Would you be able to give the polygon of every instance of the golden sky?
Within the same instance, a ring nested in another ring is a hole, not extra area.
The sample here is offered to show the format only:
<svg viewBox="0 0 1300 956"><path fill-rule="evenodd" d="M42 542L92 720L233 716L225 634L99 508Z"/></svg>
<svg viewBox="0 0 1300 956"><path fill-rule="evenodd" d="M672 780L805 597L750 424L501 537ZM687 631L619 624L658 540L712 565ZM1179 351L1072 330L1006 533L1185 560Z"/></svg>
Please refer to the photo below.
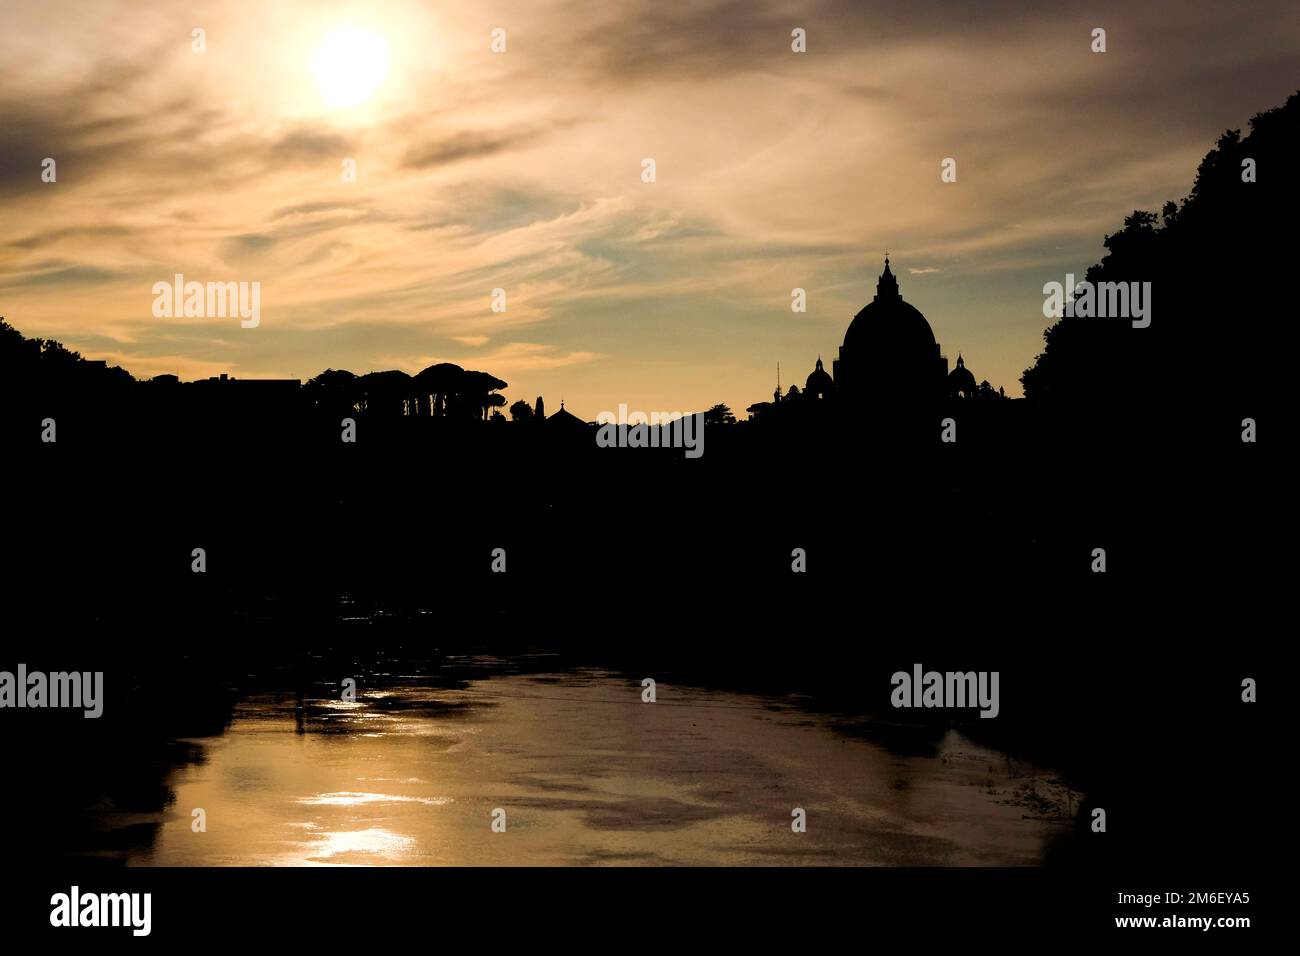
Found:
<svg viewBox="0 0 1300 956"><path fill-rule="evenodd" d="M1291 1L1068 4L942 0L811 2L416 2L412 1L0 2L0 313L26 334L55 337L89 357L106 358L138 375L309 377L325 368L416 370L443 360L507 379L510 400L541 395L589 419L610 408L691 412L723 400L737 410L771 395L777 361L785 384L802 382L820 353L829 366L852 316L870 297L887 247L905 297L927 315L945 354L1018 396L1018 376L1041 348L1043 284L1087 269L1127 213L1186 195L1198 161L1220 132L1282 102L1300 83L1300 6ZM155 318L152 286L179 273L192 280L261 282L261 323L254 329L227 318ZM387 49L380 83L318 52L343 35ZM791 288L807 289L808 312L791 313ZM1107 29L1107 53L1090 51L1092 28ZM940 162L957 159L957 182L940 182ZM807 30L807 53L790 51L793 28ZM57 182L41 181L43 158L56 159ZM655 159L656 182L642 182L642 159ZM505 29L506 52L491 51L493 29ZM506 290L506 312L492 312L493 289ZM344 160L355 159L356 182L343 182ZM193 29L203 29L206 50L194 51Z"/></svg>

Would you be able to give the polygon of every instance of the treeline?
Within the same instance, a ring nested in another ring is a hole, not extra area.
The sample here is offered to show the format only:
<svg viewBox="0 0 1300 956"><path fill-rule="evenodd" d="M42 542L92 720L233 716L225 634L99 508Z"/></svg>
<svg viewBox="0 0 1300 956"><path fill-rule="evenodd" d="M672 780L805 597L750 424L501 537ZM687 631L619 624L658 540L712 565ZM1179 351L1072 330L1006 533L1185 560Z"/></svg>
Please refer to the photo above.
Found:
<svg viewBox="0 0 1300 956"><path fill-rule="evenodd" d="M77 352L69 349L55 339L27 338L0 316L0 387L7 397L76 391L110 391L131 386L136 381L128 371L101 361L87 361Z"/></svg>
<svg viewBox="0 0 1300 956"><path fill-rule="evenodd" d="M328 369L304 383L301 396L309 406L333 413L392 415L454 419L484 419L507 404L500 392L508 383L487 372L468 370L451 363L437 363L414 375L397 370L377 371L359 375L346 370ZM0 385L10 403L52 402L57 407L79 402L88 397L105 402L124 395L133 386L149 386L151 394L170 387L227 388L231 394L241 386L269 384L289 385L293 382L258 379L244 380L221 377L183 384L175 375L162 375L139 382L126 370L102 361L88 360L54 339L28 338L0 316ZM532 409L526 404L516 403L515 417L531 417ZM263 388L261 397L264 401L270 392Z"/></svg>
<svg viewBox="0 0 1300 956"><path fill-rule="evenodd" d="M1137 329L1124 320L1063 317L1044 332L1045 348L1021 379L1027 400L1061 406L1166 410L1209 404L1234 416L1259 415L1281 382L1282 332L1274 316L1290 306L1289 281L1293 267L1298 188L1294 170L1300 127L1300 96L1297 92L1282 106L1254 116L1247 136L1228 129L1200 163L1192 189L1181 202L1167 201L1159 213L1137 210L1125 219L1121 230L1104 238L1107 254L1078 278L1091 283L1152 283L1151 326Z"/></svg>
<svg viewBox="0 0 1300 956"><path fill-rule="evenodd" d="M508 383L486 372L464 369L452 363L440 363L428 367L413 376L398 370L372 372L358 376L349 371L328 369L305 383L305 395L313 407L343 415L350 413L457 419L486 419L505 405L507 400L500 392Z"/></svg>

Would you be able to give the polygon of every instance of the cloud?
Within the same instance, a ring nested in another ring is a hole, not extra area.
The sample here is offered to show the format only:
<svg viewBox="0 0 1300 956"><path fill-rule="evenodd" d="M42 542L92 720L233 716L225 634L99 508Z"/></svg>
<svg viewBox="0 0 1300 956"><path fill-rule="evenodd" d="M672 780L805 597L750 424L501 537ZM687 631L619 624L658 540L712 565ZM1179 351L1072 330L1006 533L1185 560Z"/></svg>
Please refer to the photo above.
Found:
<svg viewBox="0 0 1300 956"><path fill-rule="evenodd" d="M304 128L298 128L266 139L264 149L277 162L315 163L325 159L341 159L349 155L355 145L351 139L335 133L325 133Z"/></svg>
<svg viewBox="0 0 1300 956"><path fill-rule="evenodd" d="M123 274L90 266L78 265L47 265L31 271L17 274L10 278L0 280L0 289L10 290L23 288L60 287L72 285L93 285L112 282L122 278Z"/></svg>
<svg viewBox="0 0 1300 956"><path fill-rule="evenodd" d="M425 169L492 155L534 144L547 134L547 129L523 127L511 129L479 131L465 130L416 144L407 149L401 163L408 168Z"/></svg>
<svg viewBox="0 0 1300 956"><path fill-rule="evenodd" d="M469 368L474 368L507 375L520 372L559 369L596 361L604 357L599 353L588 351L566 351L541 343L511 342L487 352L478 352L470 356L432 354L414 360L400 356L391 356L394 365L412 371L418 370L440 362L450 362Z"/></svg>
<svg viewBox="0 0 1300 956"><path fill-rule="evenodd" d="M351 112L325 112L307 63L330 18L308 0L283 0L252 20L235 0L204 6L208 53L190 51L191 10L164 6L144 12L133 0L49 0L8 10L0 44L0 186L7 228L0 245L0 308L27 331L102 350L130 369L308 378L325 367L410 368L436 354L509 375L522 395L560 387L575 406L609 407L611 393L649 407L744 406L767 393L774 363L799 367L831 349L874 288L884 247L941 339L980 357L979 375L1009 388L1042 345L1041 282L1094 261L1126 213L1186 194L1199 159L1218 133L1285 99L1300 72L1300 7L1276 0L1230 9L1209 0L1186 0L1172 19L1162 6L1098 0L1087 18L1031 0L766 0L630 0L605 8L574 0L500 0L495 16L510 29L509 53L491 54L480 10L384 0L363 12L391 43L394 67L373 101ZM148 287L175 274L262 281L263 321L258 329L152 319ZM792 320L788 298L794 286L809 290L809 314ZM1110 52L1092 55L1087 45L1093 24L1107 26ZM807 29L808 54L790 51L792 27ZM58 183L40 182L40 160L57 159ZM958 182L940 182L939 162L957 158ZM658 182L640 181L642 158L656 158ZM341 182L341 159L357 159L357 182ZM507 289L508 311L491 311L491 290Z"/></svg>
<svg viewBox="0 0 1300 956"><path fill-rule="evenodd" d="M130 230L122 226L112 225L92 225L88 224L52 229L31 233L20 239L11 240L8 245L22 250L47 249L69 239L101 240L115 238L130 234Z"/></svg>

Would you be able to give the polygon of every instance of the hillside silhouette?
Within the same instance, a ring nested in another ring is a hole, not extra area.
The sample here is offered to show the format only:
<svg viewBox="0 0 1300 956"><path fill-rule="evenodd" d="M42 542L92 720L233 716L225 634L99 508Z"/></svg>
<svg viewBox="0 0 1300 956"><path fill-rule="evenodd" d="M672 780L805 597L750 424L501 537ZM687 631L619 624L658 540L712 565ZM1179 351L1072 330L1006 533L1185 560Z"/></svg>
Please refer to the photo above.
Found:
<svg viewBox="0 0 1300 956"><path fill-rule="evenodd" d="M1288 302L1300 189L1292 170L1300 143L1300 96L1297 92L1282 106L1255 115L1244 137L1239 129L1225 131L1200 163L1190 193L1180 201L1167 201L1159 213L1139 209L1125 218L1122 229L1104 238L1107 254L1078 278L1093 282L1151 282L1153 294L1151 327L1139 330L1122 321L1066 316L1045 330L1045 349L1022 375L1025 399L1064 410L1078 409L1139 414L1189 411L1227 419L1263 415L1280 393L1286 351L1280 348L1282 331L1271 319ZM1255 181L1244 181L1251 161ZM1167 418L1164 428L1178 423Z"/></svg>

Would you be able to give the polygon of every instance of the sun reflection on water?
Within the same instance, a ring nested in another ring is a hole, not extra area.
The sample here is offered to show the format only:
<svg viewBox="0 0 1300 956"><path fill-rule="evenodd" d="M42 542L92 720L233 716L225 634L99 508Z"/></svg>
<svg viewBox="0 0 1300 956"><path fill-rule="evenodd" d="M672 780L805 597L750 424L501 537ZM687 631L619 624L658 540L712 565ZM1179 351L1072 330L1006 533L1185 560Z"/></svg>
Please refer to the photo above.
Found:
<svg viewBox="0 0 1300 956"><path fill-rule="evenodd" d="M376 803L418 803L433 806L441 806L452 802L451 798L439 797L420 797L361 792L342 791L321 794L313 797L300 798L297 802L309 805L332 806L357 806Z"/></svg>
<svg viewBox="0 0 1300 956"><path fill-rule="evenodd" d="M373 865L376 857L384 859L412 852L417 842L413 837L402 835L383 828L373 827L368 829L328 832L316 834L314 840L306 844L307 854L302 862L338 865L350 865L350 861L332 858L354 855L366 858L355 861L355 865Z"/></svg>
<svg viewBox="0 0 1300 956"><path fill-rule="evenodd" d="M870 739L836 734L830 718L764 707L768 700L720 691L690 691L672 708L642 707L639 686L606 673L564 674L564 687L535 676L502 676L460 689L414 686L379 689L353 702L267 696L249 698L225 735L203 741L207 758L175 774L176 806L207 808L210 829L197 837L182 813L165 818L154 848L132 860L157 865L768 865L774 862L1017 865L1038 863L1060 824L1026 817L1019 793L1030 780L1038 797L1055 793L1050 776L1019 760L1012 777L1007 758L950 732L933 754L896 753ZM793 845L787 841L789 807L809 803L834 808L836 823ZM496 837L489 824L495 807L508 809L511 839ZM636 703L612 704L623 694Z"/></svg>

